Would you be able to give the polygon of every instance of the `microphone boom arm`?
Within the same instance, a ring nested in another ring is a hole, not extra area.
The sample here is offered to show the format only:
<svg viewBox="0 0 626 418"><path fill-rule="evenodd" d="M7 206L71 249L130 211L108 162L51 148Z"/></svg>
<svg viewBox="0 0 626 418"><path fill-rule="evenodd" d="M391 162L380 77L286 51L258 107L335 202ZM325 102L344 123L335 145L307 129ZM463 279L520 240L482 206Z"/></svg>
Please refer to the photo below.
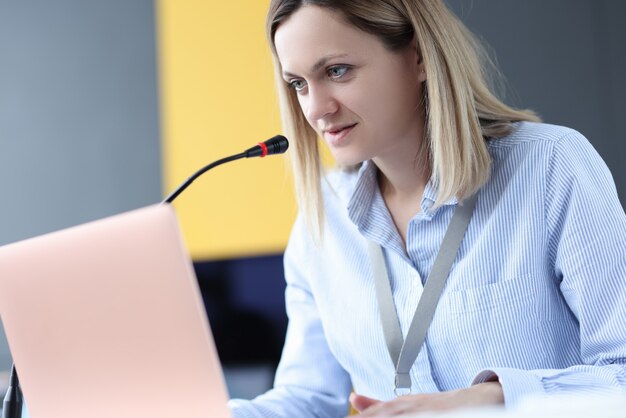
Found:
<svg viewBox="0 0 626 418"><path fill-rule="evenodd" d="M277 135L241 153L230 156L216 161L200 169L190 177L160 203L170 203L194 181L207 171L215 167L228 162L244 158L259 157L263 157L270 155L284 153L288 148L288 141L283 135Z"/></svg>
<svg viewBox="0 0 626 418"><path fill-rule="evenodd" d="M211 163L199 170L191 176L168 196L168 197L163 200L162 203L170 203L181 193L194 181L200 176L210 169L228 162L243 158L247 155L244 152L239 154L233 155L216 161Z"/></svg>

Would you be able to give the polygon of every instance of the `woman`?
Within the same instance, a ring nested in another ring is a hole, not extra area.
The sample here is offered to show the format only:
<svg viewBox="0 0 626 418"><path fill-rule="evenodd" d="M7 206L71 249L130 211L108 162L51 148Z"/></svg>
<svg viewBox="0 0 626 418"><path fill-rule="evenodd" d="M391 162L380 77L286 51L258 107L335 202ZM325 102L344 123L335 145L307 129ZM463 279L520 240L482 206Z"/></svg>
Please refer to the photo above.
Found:
<svg viewBox="0 0 626 418"><path fill-rule="evenodd" d="M571 129L539 123L534 113L509 108L492 94L485 81L484 56L470 33L439 0L272 0L267 23L268 36L275 57L285 132L292 139L294 175L301 211L285 254L286 296L290 323L274 389L251 402L231 401L234 417L340 417L347 414L348 398L362 416L389 416L422 411L484 405L513 405L526 395L626 391L626 218L605 164L584 137ZM317 137L323 138L341 169L322 179ZM431 311L421 309L413 324L428 332L423 342L411 324L420 299L436 301ZM459 237L456 244L443 239L447 230ZM442 293L429 293L441 278Z"/></svg>

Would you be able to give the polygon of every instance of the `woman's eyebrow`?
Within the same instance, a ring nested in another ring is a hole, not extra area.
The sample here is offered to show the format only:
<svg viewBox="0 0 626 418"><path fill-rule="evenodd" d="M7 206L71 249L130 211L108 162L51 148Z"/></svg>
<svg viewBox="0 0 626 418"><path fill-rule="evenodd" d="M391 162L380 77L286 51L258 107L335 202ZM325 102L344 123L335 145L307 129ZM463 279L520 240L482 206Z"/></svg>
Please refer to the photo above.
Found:
<svg viewBox="0 0 626 418"><path fill-rule="evenodd" d="M315 73L321 68L327 65L330 60L347 56L349 54L343 53L338 54L329 54L322 57L317 61L315 63L311 68L310 73ZM283 71L282 74L284 78L298 77L298 76L287 71Z"/></svg>

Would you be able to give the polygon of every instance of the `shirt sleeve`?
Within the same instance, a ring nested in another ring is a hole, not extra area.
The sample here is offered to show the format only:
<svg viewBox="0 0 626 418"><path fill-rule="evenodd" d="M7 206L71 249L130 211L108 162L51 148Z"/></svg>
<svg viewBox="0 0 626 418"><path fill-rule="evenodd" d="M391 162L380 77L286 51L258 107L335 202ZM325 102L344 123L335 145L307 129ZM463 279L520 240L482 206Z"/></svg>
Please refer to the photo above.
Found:
<svg viewBox="0 0 626 418"><path fill-rule="evenodd" d="M342 417L348 414L348 398L351 387L350 379L347 373L338 363L328 347L314 297L310 287L308 274L311 270L307 264L312 262L311 252L314 248L305 225L300 216L295 225L285 253L286 305L289 323L282 355L277 371L273 389L251 401L231 400L229 404L235 418L301 418Z"/></svg>
<svg viewBox="0 0 626 418"><path fill-rule="evenodd" d="M474 380L473 384L496 378L502 385L507 407L516 403L523 397L530 395L597 393L616 392L626 394L626 216L619 200L612 177L604 162L591 145L581 134L573 131L555 142L545 178L545 237L549 251L548 259L560 284L561 294L579 323L581 364L560 370L523 370L507 368L494 368L480 372Z"/></svg>

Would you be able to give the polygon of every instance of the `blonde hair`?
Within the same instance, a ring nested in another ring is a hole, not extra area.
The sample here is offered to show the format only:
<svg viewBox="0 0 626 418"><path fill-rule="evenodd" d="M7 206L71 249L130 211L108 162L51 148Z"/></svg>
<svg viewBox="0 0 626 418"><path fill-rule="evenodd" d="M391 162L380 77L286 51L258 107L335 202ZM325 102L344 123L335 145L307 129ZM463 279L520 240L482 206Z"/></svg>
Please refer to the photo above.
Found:
<svg viewBox="0 0 626 418"><path fill-rule="evenodd" d="M487 80L495 68L479 41L446 6L443 0L272 0L266 22L266 30L274 58L283 127L286 136L292 140L292 166L298 203L313 231L320 232L324 217L321 187L322 171L317 134L309 125L300 109L296 93L283 81L274 43L274 35L281 23L304 5L313 5L336 11L355 27L378 38L392 51L400 51L410 46L412 41L416 40L427 76L423 99L426 111L426 136L427 156L432 178L437 186L438 194L435 205L439 206L454 196L462 200L477 191L489 179L491 162L486 143L487 139L507 136L513 129L512 123L520 121L540 121L532 111L511 108L498 99L493 93Z"/></svg>

